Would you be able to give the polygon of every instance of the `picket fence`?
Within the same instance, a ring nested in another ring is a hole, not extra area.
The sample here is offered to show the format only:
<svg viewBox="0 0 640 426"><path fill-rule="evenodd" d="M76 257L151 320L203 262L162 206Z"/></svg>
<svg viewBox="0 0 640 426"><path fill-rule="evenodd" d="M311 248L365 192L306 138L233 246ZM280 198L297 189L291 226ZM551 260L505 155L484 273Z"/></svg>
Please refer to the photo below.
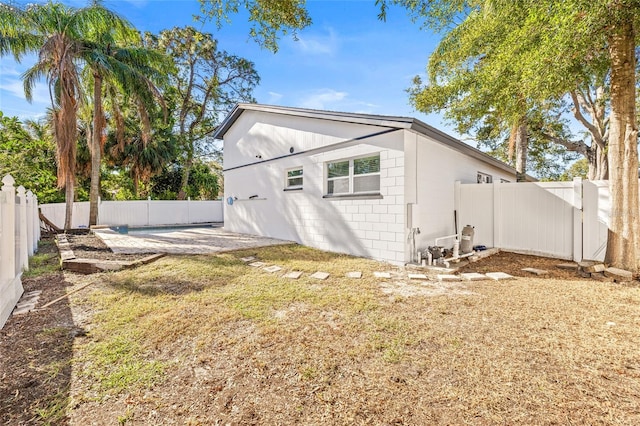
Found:
<svg viewBox="0 0 640 426"><path fill-rule="evenodd" d="M5 324L16 304L24 292L21 279L23 271L28 270L29 266L29 256L33 255L37 249L40 238L40 229L37 197L30 191L26 191L23 186L14 187L15 181L11 175L5 175L2 180L2 187L0 193L0 329Z"/></svg>
<svg viewBox="0 0 640 426"><path fill-rule="evenodd" d="M98 225L117 225L140 226L173 225L218 222L223 222L223 203L219 200L204 201L184 200L134 200L132 201L100 201L98 207ZM39 205L44 216L60 228L63 228L65 219L65 203L55 203ZM89 202L76 202L73 207L72 220L72 228L89 227Z"/></svg>
<svg viewBox="0 0 640 426"><path fill-rule="evenodd" d="M474 244L496 247L509 251L540 255L578 261L585 259L602 261L605 255L611 206L608 181L584 181L578 178L571 182L497 183L484 185L456 183L455 201L460 225L472 224L475 228Z"/></svg>

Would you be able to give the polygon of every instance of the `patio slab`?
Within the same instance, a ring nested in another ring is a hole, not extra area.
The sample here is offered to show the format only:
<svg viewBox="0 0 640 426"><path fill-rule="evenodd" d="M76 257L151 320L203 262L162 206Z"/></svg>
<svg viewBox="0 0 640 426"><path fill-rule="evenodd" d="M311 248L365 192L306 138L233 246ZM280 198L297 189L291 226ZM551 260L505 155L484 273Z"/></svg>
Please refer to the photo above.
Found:
<svg viewBox="0 0 640 426"><path fill-rule="evenodd" d="M145 253L188 254L207 254L251 248L290 244L295 242L257 236L230 232L218 227L213 228L185 228L169 232L164 231L160 232L149 231L149 233L121 234L109 229L99 229L93 230L114 253L136 254Z"/></svg>

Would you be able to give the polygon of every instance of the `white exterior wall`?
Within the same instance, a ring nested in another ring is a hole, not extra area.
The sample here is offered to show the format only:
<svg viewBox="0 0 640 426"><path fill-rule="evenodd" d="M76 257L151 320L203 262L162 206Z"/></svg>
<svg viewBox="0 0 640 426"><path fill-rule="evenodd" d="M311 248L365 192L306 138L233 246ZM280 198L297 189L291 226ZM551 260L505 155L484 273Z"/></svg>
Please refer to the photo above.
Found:
<svg viewBox="0 0 640 426"><path fill-rule="evenodd" d="M412 227L418 227L420 231L416 238L418 251L435 244L435 238L455 234L454 212L456 208L455 191L455 182L459 181L463 183L477 183L477 173L482 172L492 176L494 182L499 182L501 178L515 183L515 175L458 151L422 135L413 132L406 137L407 169L413 171L407 174L406 186L407 196L407 203L416 203L417 211L413 215L417 222ZM462 222L459 214L458 219L458 233L467 223ZM453 240L442 242L445 247L453 247ZM415 187L415 198L409 198L411 187ZM469 223L473 226L479 226L480 224ZM491 212L487 212L487 217L491 217Z"/></svg>
<svg viewBox="0 0 640 426"><path fill-rule="evenodd" d="M404 182L405 164L403 130L365 139L351 146L328 147L332 144L386 130L379 127L245 111L242 116L225 135L224 153L225 181L225 200L229 197L237 198L232 205L225 204L225 229L235 232L254 234L289 240L320 249L362 256L399 263L405 262L404 202ZM357 157L380 152L381 171L380 184L381 199L359 199L325 198L325 162ZM286 170L303 166L303 190L284 192ZM247 167L228 169L282 156L286 157ZM305 154L300 152L323 147L328 149ZM290 147L294 147L294 155L289 155Z"/></svg>

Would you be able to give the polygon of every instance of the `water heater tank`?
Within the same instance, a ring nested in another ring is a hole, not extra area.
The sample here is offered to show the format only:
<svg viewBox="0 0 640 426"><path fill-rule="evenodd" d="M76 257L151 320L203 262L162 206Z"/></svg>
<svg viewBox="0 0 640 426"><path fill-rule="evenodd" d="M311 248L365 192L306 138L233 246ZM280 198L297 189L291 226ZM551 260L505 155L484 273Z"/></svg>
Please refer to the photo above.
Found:
<svg viewBox="0 0 640 426"><path fill-rule="evenodd" d="M473 249L474 227L470 225L466 225L463 229L461 239L460 250L461 254L471 253Z"/></svg>

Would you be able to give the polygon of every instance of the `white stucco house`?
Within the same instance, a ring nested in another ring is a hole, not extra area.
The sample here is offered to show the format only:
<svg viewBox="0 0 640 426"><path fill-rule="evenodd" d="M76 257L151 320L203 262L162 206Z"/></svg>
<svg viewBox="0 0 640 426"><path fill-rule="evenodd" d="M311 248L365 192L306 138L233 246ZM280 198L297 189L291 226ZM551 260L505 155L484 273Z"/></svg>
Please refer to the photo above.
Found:
<svg viewBox="0 0 640 426"><path fill-rule="evenodd" d="M415 244L420 250L434 244L434 238L454 233L455 181L465 183L501 181L515 182L515 169L456 139L414 118L336 112L254 104L238 104L217 130L215 137L224 141L224 228L230 231L291 240L311 247L397 263L411 262L413 253L411 235L415 235Z"/></svg>

